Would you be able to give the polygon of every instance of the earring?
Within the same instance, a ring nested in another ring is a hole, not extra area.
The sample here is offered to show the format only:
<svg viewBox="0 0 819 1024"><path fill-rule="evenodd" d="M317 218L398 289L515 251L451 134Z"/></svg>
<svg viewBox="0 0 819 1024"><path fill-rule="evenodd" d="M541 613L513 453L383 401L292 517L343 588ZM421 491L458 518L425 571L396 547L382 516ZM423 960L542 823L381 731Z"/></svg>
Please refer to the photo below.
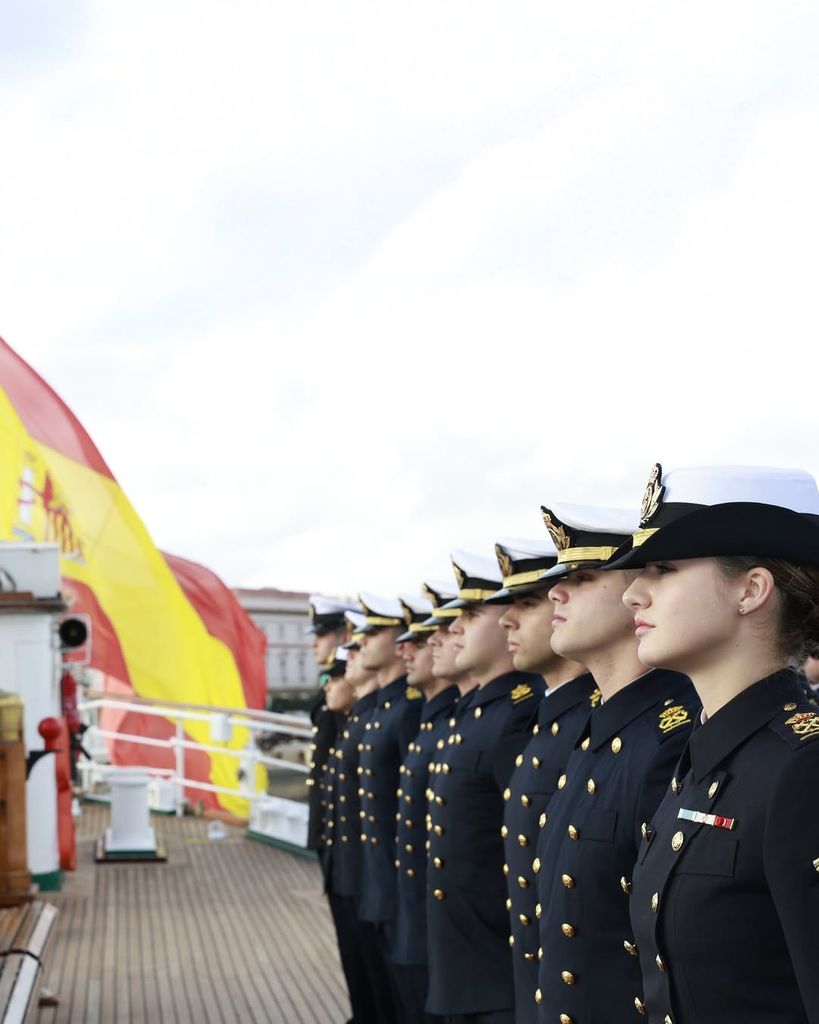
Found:
<svg viewBox="0 0 819 1024"><path fill-rule="evenodd" d="M739 614L741 615L745 615L746 613L746 609L744 606L740 605L738 609Z"/></svg>

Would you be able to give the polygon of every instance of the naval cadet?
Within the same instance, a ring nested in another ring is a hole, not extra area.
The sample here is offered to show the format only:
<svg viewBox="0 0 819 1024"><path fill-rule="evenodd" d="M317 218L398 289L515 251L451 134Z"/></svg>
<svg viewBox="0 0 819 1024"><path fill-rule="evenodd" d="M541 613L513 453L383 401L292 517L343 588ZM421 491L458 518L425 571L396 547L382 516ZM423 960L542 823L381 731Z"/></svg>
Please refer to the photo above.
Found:
<svg viewBox="0 0 819 1024"><path fill-rule="evenodd" d="M419 732L411 743L400 769L401 781L396 833L396 861L398 896L396 932L392 955L396 968L402 1006L402 1017L407 1022L432 1024L442 1019L424 1012L428 988L426 905L426 821L430 763L434 763L438 745L443 746L449 733L449 720L460 697L459 689L447 678L434 675L432 669L432 649L427 642L438 627L427 622L434 607L430 599L402 596L401 601L408 629L398 639L406 668L407 682L421 691L424 699Z"/></svg>
<svg viewBox="0 0 819 1024"><path fill-rule="evenodd" d="M321 845L322 811L318 787L322 774L322 766L326 764L329 750L335 739L340 722L339 718L327 709L325 704L322 674L333 660L336 649L348 638L348 624L345 618L345 611L358 610L356 606L322 595L310 595L308 605L310 624L306 632L311 635L314 658L320 671L320 685L309 706L313 738L310 751L309 773L307 778L309 815L308 824L307 849L319 851Z"/></svg>
<svg viewBox="0 0 819 1024"><path fill-rule="evenodd" d="M457 645L456 665L476 679L477 685L464 700L443 749L437 750L429 794L429 849L427 899L430 985L427 1010L452 1022L481 1022L485 1024L512 1024L514 995L503 870L503 847L500 834L503 812L502 794L508 783L515 757L527 742L527 729L544 689L542 677L515 671L498 621L504 609L484 602L502 586L497 560L458 551L451 558L459 587L457 601L449 603L462 611L448 628Z"/></svg>
<svg viewBox="0 0 819 1024"><path fill-rule="evenodd" d="M796 667L819 649L819 498L814 478L802 471L747 467L713 467L673 471L666 476L655 466L635 546L622 564L642 570L623 596L636 625L640 656L646 663L689 673L704 708L662 801L645 832L633 878L631 914L643 974L644 996L636 994L635 1007L652 1024L817 1024L819 1014L819 712L804 694Z"/></svg>
<svg viewBox="0 0 819 1024"><path fill-rule="evenodd" d="M547 534L541 541L503 540L496 543L496 553L503 575L503 588L488 599L488 603L505 605L499 623L506 632L507 644L515 669L539 673L548 686L526 747L516 758L515 768L504 794L503 834L510 931L515 988L515 1017L517 1024L534 1024L538 1013L533 994L537 986L539 936L536 879L532 870L533 850L539 836L539 822L569 756L579 738L600 695L590 674L580 662L557 655L551 647L552 605L548 597L550 583L542 578L557 562L557 551Z"/></svg>
<svg viewBox="0 0 819 1024"><path fill-rule="evenodd" d="M380 995L384 981L372 967L373 955L368 946L368 935L358 922L357 906L361 891L361 853L359 817L358 772L359 760L366 724L374 709L377 697L377 681L374 673L366 671L361 664L357 630L364 624L364 616L350 611L346 616L352 627L352 638L346 645L347 662L344 680L353 690L354 702L334 746L332 759L333 783L329 804L327 837L325 841L325 887L336 930L340 958L353 1014L352 1020L358 1024L378 1024L382 1019ZM328 690L328 702L333 700Z"/></svg>
<svg viewBox="0 0 819 1024"><path fill-rule="evenodd" d="M633 1024L635 985L640 986L640 970L630 930L627 899L641 832L660 800L689 733L699 705L688 677L662 669L647 670L637 658L637 640L621 597L630 579L623 571L603 571L606 564L636 528L636 514L614 509L561 505L541 510L558 552L558 563L546 572L553 609L551 647L560 655L585 663L601 693L601 701L589 719L579 744L572 750L544 812L532 871L537 879L540 936L538 988L533 995L542 1024L592 1022Z"/></svg>
<svg viewBox="0 0 819 1024"><path fill-rule="evenodd" d="M457 636L448 632L452 622L462 614L462 608L449 606L451 602L455 602L457 598L457 588L453 589L451 584L440 582L425 582L424 591L429 597L433 605L433 614L425 623L435 627L435 631L429 636L428 644L431 649L433 675L447 680L456 686L462 698L478 685L475 678L456 664L456 659L460 646L456 646ZM455 718L465 702L461 700L455 707L453 718L449 724L451 729L455 727Z"/></svg>
<svg viewBox="0 0 819 1024"><path fill-rule="evenodd" d="M396 816L399 808L400 766L408 748L418 732L423 701L421 691L407 684L404 666L395 642L406 626L399 600L361 592L359 597L366 621L361 638L361 657L364 668L376 673L378 684L377 703L371 719L366 725L359 769L361 808L360 814L363 876L366 880L359 903L359 920L372 928L377 939L383 977L393 989L394 1019L401 1020L398 983L391 955L394 940L397 911L397 881L395 865L395 838Z"/></svg>

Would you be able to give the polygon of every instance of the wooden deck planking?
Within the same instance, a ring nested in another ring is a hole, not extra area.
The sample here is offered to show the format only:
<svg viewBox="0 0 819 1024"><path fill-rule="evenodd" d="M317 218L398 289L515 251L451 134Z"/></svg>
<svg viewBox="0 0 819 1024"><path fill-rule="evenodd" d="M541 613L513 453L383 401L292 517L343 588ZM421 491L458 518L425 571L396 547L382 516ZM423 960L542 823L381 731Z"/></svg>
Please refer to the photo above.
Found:
<svg viewBox="0 0 819 1024"><path fill-rule="evenodd" d="M168 864L94 864L94 843L110 820L106 806L87 804L78 823L78 870L68 875L62 892L46 895L60 910L46 963L44 983L60 997L58 1007L40 1009L37 1024L109 1024L115 1022L246 1024L342 1024L351 1014L337 956L332 921L322 893L320 873L315 862L245 838L240 830L228 828L225 840L207 840L207 820L154 817L152 823L168 850Z"/></svg>

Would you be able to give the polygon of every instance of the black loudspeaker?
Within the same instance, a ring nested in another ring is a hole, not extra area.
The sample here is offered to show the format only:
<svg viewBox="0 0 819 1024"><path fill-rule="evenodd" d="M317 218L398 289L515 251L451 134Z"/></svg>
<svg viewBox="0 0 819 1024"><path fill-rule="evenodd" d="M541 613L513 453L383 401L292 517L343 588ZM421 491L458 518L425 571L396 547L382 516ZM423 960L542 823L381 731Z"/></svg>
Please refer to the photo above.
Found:
<svg viewBox="0 0 819 1024"><path fill-rule="evenodd" d="M67 618L60 623L58 631L63 649L72 649L80 646L85 643L88 637L88 630L86 624L81 619L75 618Z"/></svg>

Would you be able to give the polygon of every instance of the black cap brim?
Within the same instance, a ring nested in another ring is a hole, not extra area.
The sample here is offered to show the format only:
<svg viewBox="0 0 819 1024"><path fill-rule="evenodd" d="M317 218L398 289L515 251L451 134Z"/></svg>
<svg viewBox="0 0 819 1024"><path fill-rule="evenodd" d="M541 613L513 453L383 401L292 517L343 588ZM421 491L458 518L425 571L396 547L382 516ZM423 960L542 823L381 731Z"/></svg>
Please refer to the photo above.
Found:
<svg viewBox="0 0 819 1024"><path fill-rule="evenodd" d="M775 558L807 565L819 566L819 516L796 512L777 506L748 502L736 502L698 508L661 528L638 545L611 559L605 569L639 569L651 562L681 560L704 557L747 556Z"/></svg>

